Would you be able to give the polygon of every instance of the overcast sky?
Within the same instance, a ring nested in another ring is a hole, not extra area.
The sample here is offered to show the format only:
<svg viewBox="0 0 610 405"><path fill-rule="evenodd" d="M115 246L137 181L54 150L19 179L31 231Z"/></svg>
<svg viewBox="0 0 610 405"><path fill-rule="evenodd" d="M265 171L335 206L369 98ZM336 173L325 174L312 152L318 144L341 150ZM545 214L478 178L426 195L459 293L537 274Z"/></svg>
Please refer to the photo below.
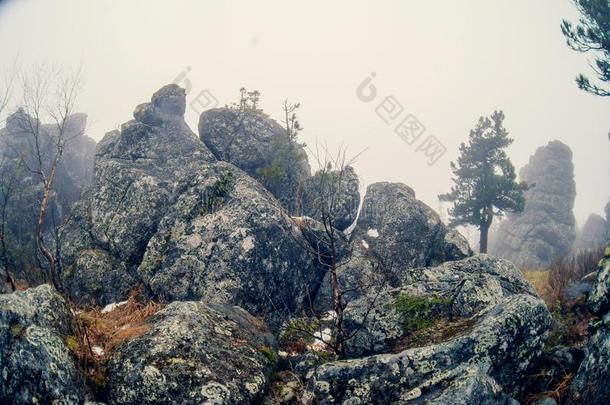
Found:
<svg viewBox="0 0 610 405"><path fill-rule="evenodd" d="M365 184L383 180L404 182L414 188L419 198L438 210L437 194L448 191L450 179L449 161L456 158L460 142L465 141L479 116L501 109L506 113L505 125L515 142L508 152L517 168L525 164L536 148L556 138L569 145L574 152L577 192L575 215L580 224L592 212L602 214L610 194L610 98L595 97L577 89L573 79L578 72L590 73L586 55L574 53L566 45L559 26L563 17L574 20L579 16L569 0L385 1L150 1L82 1L0 0L0 67L6 67L17 55L22 64L58 63L67 68L82 66L86 79L78 108L89 115L89 135L96 140L130 118L136 105L149 99L153 92L186 71L191 88L187 101L192 102L205 89L222 105L236 100L240 86L262 91L262 106L269 115L280 119L283 98L301 102L302 139L311 147L324 141L333 149L343 142L354 155L364 150L355 165ZM393 132L397 123L412 113L427 129L412 147ZM417 146L431 134L448 150L432 167ZM376 112L376 108L388 95L403 106L403 112L387 124ZM357 97L356 88L373 72L376 98L368 103ZM197 133L198 107L187 110L187 121Z"/></svg>

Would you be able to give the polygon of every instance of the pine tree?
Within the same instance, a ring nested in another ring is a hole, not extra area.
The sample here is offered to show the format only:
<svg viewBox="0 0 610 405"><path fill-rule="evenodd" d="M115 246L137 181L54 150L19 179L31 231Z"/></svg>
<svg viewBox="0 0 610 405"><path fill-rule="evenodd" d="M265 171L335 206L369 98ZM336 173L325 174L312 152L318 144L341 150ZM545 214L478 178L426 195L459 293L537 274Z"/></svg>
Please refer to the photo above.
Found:
<svg viewBox="0 0 610 405"><path fill-rule="evenodd" d="M574 4L582 16L576 26L567 20L563 20L561 27L563 33L566 38L568 46L574 50L580 52L591 52L595 54L594 62L591 66L598 79L602 82L610 82L610 3L606 0L574 0ZM600 96L610 96L610 91L590 82L589 78L580 73L576 78L577 85L581 89Z"/></svg>
<svg viewBox="0 0 610 405"><path fill-rule="evenodd" d="M439 196L439 200L453 202L453 207L448 211L451 216L450 225L455 226L471 224L478 227L480 231L480 253L487 253L488 232L494 217L500 217L506 212L519 212L523 210L525 202L524 193L528 187L524 182L517 182L515 170L504 149L508 147L513 141L503 126L504 115L502 111L496 111L489 117L480 117L476 126L470 133L468 144L462 143L457 163L451 162L451 168L454 174L451 192Z"/></svg>

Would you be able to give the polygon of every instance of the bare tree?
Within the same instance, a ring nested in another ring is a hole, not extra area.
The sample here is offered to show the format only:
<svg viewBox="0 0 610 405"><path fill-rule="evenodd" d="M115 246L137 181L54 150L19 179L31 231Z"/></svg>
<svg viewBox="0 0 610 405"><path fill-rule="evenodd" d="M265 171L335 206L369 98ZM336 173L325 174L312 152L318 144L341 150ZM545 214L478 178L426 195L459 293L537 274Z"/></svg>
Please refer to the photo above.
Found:
<svg viewBox="0 0 610 405"><path fill-rule="evenodd" d="M46 271L48 280L53 284L56 289L61 290L60 261L57 250L50 246L45 239L48 212L58 168L67 144L79 134L75 134L70 124L70 117L75 111L76 102L81 83L81 70L68 74L54 68L49 69L43 66L30 73L23 74L21 82L22 90L21 110L18 116L20 129L27 138L31 145L27 152L32 156L21 156L22 163L32 174L36 176L41 186L35 233L37 250L43 257L48 267ZM42 125L43 120L49 120L52 125Z"/></svg>
<svg viewBox="0 0 610 405"><path fill-rule="evenodd" d="M372 310L377 307L378 298L388 284L386 268L380 259L354 246L343 232L338 230L335 225L341 208L339 199L340 192L349 180L346 175L347 169L357 158L348 159L346 149L342 148L335 154L329 152L327 147L320 148L316 145L316 150L311 152L320 170L308 181L306 193L315 196L315 219L305 218L296 219L298 225L310 243L303 247L314 256L324 275L327 285L322 284L307 290L308 308L308 317L317 320L317 330L312 330L309 324L291 323L287 329L320 340L331 351L340 358L346 356L346 343L357 335ZM329 319L323 309L316 306L316 296L321 295L326 288L330 293L330 304L332 310L333 335L331 341L323 340L322 320ZM373 266L355 279L351 279L349 284L342 280L341 273L359 255ZM356 299L362 299L364 315L361 320L360 327L345 329L345 311Z"/></svg>

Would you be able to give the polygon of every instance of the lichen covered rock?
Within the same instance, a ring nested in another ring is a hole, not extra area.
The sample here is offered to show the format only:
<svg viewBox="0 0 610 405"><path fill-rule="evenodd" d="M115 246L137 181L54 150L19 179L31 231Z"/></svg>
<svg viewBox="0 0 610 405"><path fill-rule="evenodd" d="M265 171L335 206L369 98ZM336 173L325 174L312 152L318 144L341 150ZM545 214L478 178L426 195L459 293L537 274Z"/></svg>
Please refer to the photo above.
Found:
<svg viewBox="0 0 610 405"><path fill-rule="evenodd" d="M256 109L246 108L217 108L205 111L201 114L198 127L201 140L213 153L216 158L233 164L261 182L280 202L287 211L292 214L299 214L297 209L301 183L310 176L310 168L304 147L294 140L290 139L285 129L261 111Z"/></svg>
<svg viewBox="0 0 610 405"><path fill-rule="evenodd" d="M354 169L350 166L346 166L341 170L321 170L305 180L302 189L301 208L304 215L323 221L322 215L330 215L333 227L339 230L343 231L350 227L356 219L360 202L359 179Z"/></svg>
<svg viewBox="0 0 610 405"><path fill-rule="evenodd" d="M427 403L501 403L518 394L521 380L532 361L541 353L552 320L544 302L537 296L516 267L509 262L482 255L430 268L417 268L401 274L401 287L371 294L349 303L345 315L346 334L355 336L344 344L346 353L352 359L328 363L310 371L307 392L311 399L321 403L402 403L411 400Z"/></svg>
<svg viewBox="0 0 610 405"><path fill-rule="evenodd" d="M150 319L151 329L143 335L133 339L120 346L113 355L108 367L108 379L111 403L120 404L148 404L171 403L198 404L204 403L217 404L256 403L268 386L275 359L275 342L262 323L240 308L224 305L207 305L201 302L174 302Z"/></svg>
<svg viewBox="0 0 610 405"><path fill-rule="evenodd" d="M66 343L72 335L72 316L66 302L47 284L24 291L0 296L0 402L19 404L46 403L81 403L84 399L84 381L74 356Z"/></svg>
<svg viewBox="0 0 610 405"><path fill-rule="evenodd" d="M433 266L446 261L462 259L472 254L467 242L460 234L448 228L442 223L437 213L416 198L413 190L404 184L382 182L368 185L361 212L352 236L355 243L363 243L383 259L388 267L406 269L424 266Z"/></svg>
<svg viewBox="0 0 610 405"><path fill-rule="evenodd" d="M572 383L570 389L571 398L575 403L606 404L610 396L610 388L607 383L610 377L610 248L607 248L605 258L601 260L596 280L589 296L589 308L593 314L601 315L601 319L594 321L590 328L591 336L588 341L586 354Z"/></svg>
<svg viewBox="0 0 610 405"><path fill-rule="evenodd" d="M262 316L274 311L291 313L297 311L303 304L308 286L316 281L318 274L313 265L314 259L305 248L307 244L299 228L272 196L257 182L232 165L222 162L200 168L199 172L183 184L176 202L167 211L148 247L138 271L141 278L154 294L168 301L194 299L203 299L208 302L229 302L242 307L255 315Z"/></svg>

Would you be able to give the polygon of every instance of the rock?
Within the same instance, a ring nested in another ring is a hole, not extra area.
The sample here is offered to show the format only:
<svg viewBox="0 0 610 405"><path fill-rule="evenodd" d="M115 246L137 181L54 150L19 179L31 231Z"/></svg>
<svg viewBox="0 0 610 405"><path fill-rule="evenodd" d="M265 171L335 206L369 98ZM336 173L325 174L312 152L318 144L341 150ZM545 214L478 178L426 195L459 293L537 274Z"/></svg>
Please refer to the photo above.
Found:
<svg viewBox="0 0 610 405"><path fill-rule="evenodd" d="M572 161L572 152L568 146L558 141L551 141L546 146L538 148L527 164L520 170L520 178L532 187L525 194L526 201L524 211L520 213L509 213L506 220L502 222L490 250L494 254L506 258L522 268L546 268L556 256L566 253L571 249L575 238L575 219L573 213L575 195L574 168Z"/></svg>
<svg viewBox="0 0 610 405"><path fill-rule="evenodd" d="M607 383L610 377L610 249L606 247L605 258L600 261L597 277L589 297L589 308L592 313L601 316L600 320L594 321L590 328L590 336L587 346L586 354L570 387L570 399L576 403L584 403L599 404L606 403L610 397L610 388Z"/></svg>
<svg viewBox="0 0 610 405"><path fill-rule="evenodd" d="M199 135L204 144L211 150L218 160L226 161L233 164L261 182L281 203L291 214L300 214L297 209L300 189L302 182L310 176L310 168L304 147L288 137L286 130L275 121L259 110L232 108L215 108L202 113L199 122Z"/></svg>
<svg viewBox="0 0 610 405"><path fill-rule="evenodd" d="M148 320L153 325L146 333L119 346L113 354L108 366L108 377L110 402L118 404L198 403L221 404L254 403L261 398L269 384L272 369L275 362L275 342L262 323L240 308L224 305L213 305L200 302L174 302Z"/></svg>
<svg viewBox="0 0 610 405"><path fill-rule="evenodd" d="M406 269L424 266L434 266L445 261L462 259L472 254L467 242L458 232L449 229L442 223L437 213L417 199L413 190L404 184L383 182L368 185L361 212L351 238L356 243L363 243L379 256L387 268L397 268Z"/></svg>
<svg viewBox="0 0 610 405"><path fill-rule="evenodd" d="M183 184L176 202L166 210L155 235L150 241L143 260L138 269L141 279L155 295L168 301L202 299L208 302L226 302L241 306L256 316L265 316L273 312L277 314L298 312L304 304L308 287L318 282L319 275L313 264L314 258L305 248L307 242L294 222L272 196L256 181L231 164L220 162L199 168L199 172Z"/></svg>
<svg viewBox="0 0 610 405"><path fill-rule="evenodd" d="M605 257L600 261L596 277L589 295L588 302L589 310L596 315L603 315L610 311L610 247L605 248Z"/></svg>
<svg viewBox="0 0 610 405"><path fill-rule="evenodd" d="M311 371L308 386L309 396L322 404L334 402L345 403L404 403L408 401L416 401L422 403L465 403L473 403L469 399L493 403L497 400L509 401L502 393L512 396L518 392L521 377L529 364L541 352L550 323L550 316L544 304L539 298L526 294L516 294L505 299L502 303L487 309L480 314L471 329L439 343L427 343L421 347L409 348L394 354L380 354L368 357L327 363Z"/></svg>
<svg viewBox="0 0 610 405"><path fill-rule="evenodd" d="M608 225L605 219L596 214L591 214L588 218L581 230L575 243L575 247L580 249L595 248L604 245L608 240Z"/></svg>
<svg viewBox="0 0 610 405"><path fill-rule="evenodd" d="M360 202L359 179L354 169L350 166L346 166L343 170L337 170L333 171L325 170L318 171L304 182L301 202L303 215L322 221L322 215L330 215L332 219L334 228L343 231L350 227L356 219Z"/></svg>
<svg viewBox="0 0 610 405"><path fill-rule="evenodd" d="M80 252L73 264L66 269L64 276L66 283L65 288L71 292L71 298L80 306L90 306L100 302L107 303L120 301L126 297L138 282L138 278L129 272L126 265L103 250L97 249L88 249Z"/></svg>
<svg viewBox="0 0 610 405"><path fill-rule="evenodd" d="M54 289L47 284L21 292L0 295L0 402L18 404L45 403L81 403L84 399L84 380L73 355L65 342L72 334L72 316L66 303Z"/></svg>
<svg viewBox="0 0 610 405"><path fill-rule="evenodd" d="M346 343L346 352L351 357L389 352L402 345L402 341L419 328L429 326L442 319L456 322L456 327L468 326L469 322L462 322L470 319L474 322L481 312L502 305L504 301L517 294L535 295L533 288L523 277L520 271L512 263L486 255L478 255L460 261L448 262L436 267L412 269L408 272L401 273L400 287L386 290L379 294L376 289L366 296L350 303L345 313L345 321L347 333L357 332L354 338Z"/></svg>
<svg viewBox="0 0 610 405"><path fill-rule="evenodd" d="M211 153L188 127L184 121L185 91L174 84L164 87L153 95L151 102L139 105L134 113L136 119L123 124L120 131L109 132L97 146L93 185L74 210L75 214L66 225L63 252L66 269L70 268L65 277L64 283L69 286L68 293L77 299L93 300L100 305L127 298L125 293L134 287L138 280L132 277L144 254L148 242L156 231L160 221L168 208L175 200L178 185L198 172L206 164L216 160ZM90 259L92 250L97 252L95 262Z"/></svg>
<svg viewBox="0 0 610 405"><path fill-rule="evenodd" d="M525 392L536 393L550 392L554 390L559 382L564 381L576 373L585 355L585 349L578 347L555 346L544 350L541 356L533 363L531 368L528 372L529 377L525 388ZM546 403L540 400L539 403Z"/></svg>

